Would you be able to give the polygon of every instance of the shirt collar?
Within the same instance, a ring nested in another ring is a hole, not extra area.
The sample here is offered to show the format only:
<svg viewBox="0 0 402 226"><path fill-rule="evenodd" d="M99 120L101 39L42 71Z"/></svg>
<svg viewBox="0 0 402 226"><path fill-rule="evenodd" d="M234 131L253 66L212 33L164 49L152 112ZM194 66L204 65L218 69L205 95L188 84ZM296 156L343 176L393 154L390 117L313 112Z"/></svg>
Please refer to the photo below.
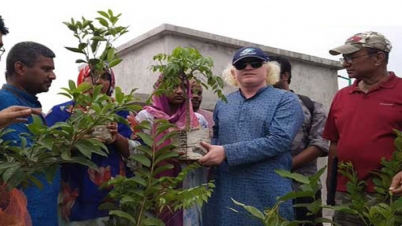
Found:
<svg viewBox="0 0 402 226"><path fill-rule="evenodd" d="M40 104L37 97L34 95L28 93L17 88L16 87L9 84L4 84L3 87L4 89L8 89L13 91L14 92L21 98L22 98L27 101L36 105Z"/></svg>
<svg viewBox="0 0 402 226"><path fill-rule="evenodd" d="M254 98L265 91L271 87L273 86L265 86L261 88L256 92L256 94L249 98L246 98L241 91L241 88L239 88L239 92L242 97L246 100L252 99Z"/></svg>
<svg viewBox="0 0 402 226"><path fill-rule="evenodd" d="M377 89L381 88L390 89L394 88L396 86L397 82L396 76L394 72L390 71L389 74L388 78L377 86L377 87L371 90L370 91L370 92ZM353 84L352 85L352 89L349 90L349 92L350 94L355 92L359 92L361 91L358 87L358 83L362 80L355 80Z"/></svg>

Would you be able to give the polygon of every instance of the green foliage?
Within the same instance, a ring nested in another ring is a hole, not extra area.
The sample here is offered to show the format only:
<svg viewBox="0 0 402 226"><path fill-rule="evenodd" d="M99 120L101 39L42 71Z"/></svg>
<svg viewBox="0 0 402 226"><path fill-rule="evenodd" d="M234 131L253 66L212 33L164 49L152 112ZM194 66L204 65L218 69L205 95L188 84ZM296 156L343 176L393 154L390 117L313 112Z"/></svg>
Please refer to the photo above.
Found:
<svg viewBox="0 0 402 226"><path fill-rule="evenodd" d="M116 96L121 96L114 101L109 96L99 93L101 87L95 87L93 92L99 95L82 94L91 87L85 83L78 87L75 86L74 82L70 81L70 89L64 88L64 95L74 99L74 105L66 107L72 114L70 118L65 122L59 122L50 127L46 126L43 121L43 117L33 115L33 122L27 126L31 134L20 134L21 145L17 146L13 145L10 141L1 141L0 150L0 181L5 183L11 188L33 184L39 187L42 186L34 175L37 174L44 174L50 183L60 163L78 163L97 170L97 166L89 160L93 154L107 156L107 149L103 142L90 135L95 126L103 125L109 122L119 122L126 123L126 120L115 114L119 111L128 110L138 110L138 106L131 105L133 94L124 95L120 89L116 89ZM10 132L6 130L1 132L2 134ZM31 146L27 141L32 141ZM85 109L79 106L87 106ZM89 112L94 112L91 114L86 114Z"/></svg>
<svg viewBox="0 0 402 226"><path fill-rule="evenodd" d="M178 47L173 50L171 55L160 53L152 58L160 63L159 64L150 66L153 72L159 72L163 75L163 79L160 83L158 88L153 95L169 94L177 87L181 87L185 94L185 104L188 113L191 107L189 100L191 97L187 95L188 88L187 83L192 80L202 85L207 89L211 88L213 92L217 94L219 98L226 101L226 98L222 90L224 83L221 77L214 75L212 71L213 65L213 61L211 57L203 57L196 48L186 48ZM186 128L189 129L189 115L186 116Z"/></svg>
<svg viewBox="0 0 402 226"><path fill-rule="evenodd" d="M234 200L233 201L235 204L243 208L246 212L245 214L255 218L259 220L263 225L268 226L296 226L305 223L315 224L318 223L333 223L329 219L323 218L317 218L314 222L304 221L289 221L280 216L279 212L279 208L282 203L299 197L310 197L314 199L314 202L311 203L299 204L294 205L294 207L305 207L309 210L310 214L317 215L322 209L321 199L315 200L315 194L319 191L320 187L319 181L321 175L325 172L326 166L320 170L313 176L304 176L300 174L296 173L292 173L288 171L284 170L275 170L280 176L294 180L302 184L300 191L293 191L277 199L277 203L271 208L269 208L262 212L254 207L245 205ZM244 213L232 208L230 209L239 213Z"/></svg>
<svg viewBox="0 0 402 226"><path fill-rule="evenodd" d="M386 200L390 198L389 193L389 187L391 183L393 176L402 170L402 131L393 130L398 135L394 142L395 143L396 151L394 152L390 161L383 158L380 163L384 166L381 170L377 170L372 172L375 176L373 180L375 187L376 192L379 194L379 198Z"/></svg>
<svg viewBox="0 0 402 226"><path fill-rule="evenodd" d="M397 136L395 140L395 145L396 149L391 159L387 161L384 157L381 161L382 169L372 172L374 177L373 181L375 185L374 189L378 195L375 200L368 200L364 192L367 185L366 181L359 181L357 174L353 169L353 165L349 162L339 164L338 172L348 178L347 189L348 198L352 201L344 205L338 206L326 206L321 204L321 200L315 200L314 203L293 205L296 207L306 207L311 214L315 214L323 208L328 208L350 214L358 215L365 226L394 226L402 224L402 198L393 196L389 189L393 176L402 170L402 132L394 130ZM278 202L270 209L265 210L263 213L255 208L238 202L233 200L235 204L246 210L246 214L259 220L266 226L273 226L280 225L284 226L295 225L299 225L305 223L334 223L328 219L322 218L317 219L313 222L301 221L294 221L290 222L280 217L278 209L280 204L285 201L299 197L314 197L319 188L318 180L326 168L322 168L315 176L307 177L299 174L281 170L276 170L277 173L283 177L290 178L303 184L300 191L293 191L283 196L278 198ZM232 209L234 211L241 212L235 209Z"/></svg>
<svg viewBox="0 0 402 226"><path fill-rule="evenodd" d="M91 76L94 82L103 74L105 68L111 68L123 61L116 55L116 51L112 44L115 41L124 34L128 32L128 27L120 26L116 25L121 14L115 15L110 9L106 12L102 11L98 11L99 16L93 20L88 20L83 17L81 21L71 18L71 22L62 22L74 33L74 37L78 39L78 47L65 47L70 51L83 54L85 58L76 60L76 63L84 63L89 65L91 69Z"/></svg>
<svg viewBox="0 0 402 226"><path fill-rule="evenodd" d="M388 160L384 158L381 160L382 168L373 172L372 171L374 187L377 195L374 200L368 200L364 194L366 186L366 182L358 180L357 173L354 171L353 166L350 162L339 164L339 172L348 178L347 188L348 196L352 201L346 205L334 207L333 209L358 215L367 226L385 226L402 225L402 198L393 196L389 189L393 176L402 170L402 132L400 131L394 130L397 136L395 140L395 145L396 149L391 159Z"/></svg>
<svg viewBox="0 0 402 226"><path fill-rule="evenodd" d="M382 159L382 168L373 172L374 177L373 181L378 195L375 201L367 199L364 193L367 183L364 181L359 181L357 174L353 169L353 165L349 162L339 164L339 172L350 180L347 184L348 196L351 201L345 205L339 206L322 206L321 200L315 200L315 202L308 204L303 204L293 205L296 207L305 207L309 210L311 214L315 214L323 208L330 208L334 210L357 215L361 218L365 225L370 226L384 226L401 225L402 221L402 198L396 199L388 190L394 175L402 169L402 133L399 131L395 131L397 135L395 142L396 149L391 160ZM264 219L259 214L251 213L256 211L247 206L247 210L254 216L259 218L266 225L289 225L305 223L311 223L313 222L287 222L280 218L277 209L281 202L299 197L313 197L319 188L318 183L319 177L325 170L323 167L317 174L312 177L306 177L302 175L292 173L285 171L275 171L281 176L295 180L303 184L300 191L294 191L289 193L282 197L278 198L278 203L271 209L265 211ZM325 222L332 223L327 219L319 218L314 223ZM271 218L269 222L266 218Z"/></svg>
<svg viewBox="0 0 402 226"><path fill-rule="evenodd" d="M180 184L189 172L202 166L196 163L191 164L182 170L177 177L159 176L163 172L173 168L172 161L177 161L178 153L170 151L174 146L169 144L167 145L155 141L166 140L177 132L174 131L165 133L175 126L170 124L165 120L157 120L151 125L147 122L142 122L138 127L151 133L138 133L145 144L137 147L138 153L130 156L130 160L140 163L141 166L135 169L135 176L131 178L127 178L119 176L103 185L114 189L108 195L114 202L104 204L103 208L111 210L110 213L113 217L109 224L112 225L164 225L162 221L158 218L160 213L167 210L174 212L181 209L191 208L194 204L201 206L210 196L214 186L211 182L204 185L191 188L180 188Z"/></svg>

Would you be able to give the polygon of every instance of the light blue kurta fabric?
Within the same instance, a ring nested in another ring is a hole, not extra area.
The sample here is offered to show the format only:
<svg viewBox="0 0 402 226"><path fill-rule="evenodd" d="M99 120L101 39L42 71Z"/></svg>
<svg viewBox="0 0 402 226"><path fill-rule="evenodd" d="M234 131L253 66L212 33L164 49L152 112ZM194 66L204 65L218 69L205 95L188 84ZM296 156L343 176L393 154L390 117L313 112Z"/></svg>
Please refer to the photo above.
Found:
<svg viewBox="0 0 402 226"><path fill-rule="evenodd" d="M304 119L303 111L295 94L268 86L258 91L256 95L246 100L239 90L227 96L228 102L219 101L215 107L214 116L215 122L213 144L224 145L226 160L216 167L214 176L216 187L208 203L204 206L203 219L204 226L218 226L241 225L253 226L262 224L252 218L240 213L236 213L228 208L241 209L232 202L232 198L247 205L251 205L261 210L272 207L276 202L276 198L292 191L292 181L281 177L273 171L277 169L291 170L291 162L290 146L294 137L300 128ZM291 201L280 205L280 214L287 219L293 219L293 210Z"/></svg>

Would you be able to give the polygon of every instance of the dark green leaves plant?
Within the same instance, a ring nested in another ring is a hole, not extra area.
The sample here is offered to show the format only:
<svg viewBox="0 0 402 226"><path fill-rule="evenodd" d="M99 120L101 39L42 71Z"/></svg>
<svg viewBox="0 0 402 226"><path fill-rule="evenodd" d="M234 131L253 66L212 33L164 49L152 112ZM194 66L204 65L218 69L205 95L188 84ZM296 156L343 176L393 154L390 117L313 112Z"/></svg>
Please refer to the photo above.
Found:
<svg viewBox="0 0 402 226"><path fill-rule="evenodd" d="M76 88L74 82L70 81L70 89L63 88L64 91L63 95L73 98L74 102L71 106L67 106L68 110L72 113L71 117L65 122L59 122L48 128L44 123L42 117L33 115L33 122L27 126L31 134L21 134L21 145L11 145L11 141L1 141L0 150L0 182L5 183L11 188L33 184L39 187L43 186L34 175L41 174L45 175L50 183L60 163L78 163L97 170L97 166L89 160L93 154L105 156L108 154L106 146L101 141L90 135L95 126L102 125L114 121L127 123L125 119L117 115L116 112L129 110L136 111L140 108L131 104L133 97L132 93L126 95L122 93L120 89L116 89L116 96L121 96L114 101L110 96L99 93L100 87L95 87L93 92L99 94L95 96L93 95L84 94L90 87L86 83ZM31 145L28 144L27 140L33 141ZM8 131L2 130L3 135ZM93 112L93 114L88 114L88 112ZM84 108L81 106L88 106Z"/></svg>
<svg viewBox="0 0 402 226"><path fill-rule="evenodd" d="M268 226L294 226L301 225L305 223L308 224L329 223L333 222L328 219L324 218L317 218L314 222L306 221L290 221L282 217L279 212L279 208L281 204L287 201L300 197L311 197L315 201L311 203L299 204L295 204L294 207L304 207L308 209L310 214L317 215L322 209L321 199L315 200L315 194L319 191L320 187L319 181L320 177L325 171L325 167L320 170L313 176L306 176L296 173L292 173L288 171L284 170L275 170L276 173L283 177L291 179L296 181L302 184L300 191L293 191L277 199L277 203L271 208L266 209L262 212L254 207L245 205L234 200L232 201L237 205L243 208L247 212L245 213L240 211L236 209L231 208L233 211L249 215L259 220L263 225Z"/></svg>
<svg viewBox="0 0 402 226"><path fill-rule="evenodd" d="M151 66L152 71L163 74L163 79L155 93L155 95L168 94L173 91L177 87L181 87L185 94L185 104L188 113L190 109L189 99L192 98L187 95L187 81L193 80L207 89L211 88L222 100L226 100L222 90L224 83L221 77L214 75L212 71L213 65L213 61L211 57L203 57L196 48L186 48L178 47L173 50L172 55L161 53L153 57L159 64ZM186 128L189 129L190 122L189 115L187 115L186 122Z"/></svg>
<svg viewBox="0 0 402 226"><path fill-rule="evenodd" d="M122 60L116 55L116 51L112 44L115 41L124 34L128 32L128 27L120 26L116 25L121 14L115 15L110 9L106 12L102 11L98 11L99 16L93 20L88 20L83 17L81 21L71 18L71 22L62 22L74 33L74 37L78 39L78 47L65 47L70 51L83 54L85 58L76 60L76 63L81 63L88 64L91 69L91 77L94 83L104 72L105 68L111 68L119 64Z"/></svg>
<svg viewBox="0 0 402 226"><path fill-rule="evenodd" d="M374 189L377 195L374 200L368 200L364 194L365 189L367 185L365 181L359 181L357 174L354 170L352 163L341 163L339 172L347 177L349 180L347 187L348 196L352 201L345 206L333 207L334 209L358 215L365 225L370 226L394 226L402 224L402 198L393 196L389 189L393 176L402 170L402 132L400 131L394 130L397 136L394 143L396 149L392 156L392 158L388 160L384 158L381 161L382 168L372 172L373 176Z"/></svg>
<svg viewBox="0 0 402 226"><path fill-rule="evenodd" d="M165 225L159 218L159 214L163 211L169 211L174 212L181 209L185 209L197 205L201 206L210 197L212 189L215 186L211 182L203 185L191 188L180 188L180 184L189 172L200 167L197 163L191 164L182 170L177 177L161 176L161 173L174 167L171 163L179 155L171 150L174 146L170 144L163 144L158 140L166 140L177 132L173 131L166 133L164 131L169 131L175 126L164 120L156 120L152 125L148 122L144 122L139 125L139 129L150 131L150 133L138 133L145 144L137 147L138 153L130 156L130 160L136 162L139 166L134 170L135 176L131 178L127 178L119 176L108 182L104 186L113 186L113 190L108 195L114 202L104 204L102 208L111 209L110 214L115 217L108 223L111 225L134 225L138 226L149 225Z"/></svg>

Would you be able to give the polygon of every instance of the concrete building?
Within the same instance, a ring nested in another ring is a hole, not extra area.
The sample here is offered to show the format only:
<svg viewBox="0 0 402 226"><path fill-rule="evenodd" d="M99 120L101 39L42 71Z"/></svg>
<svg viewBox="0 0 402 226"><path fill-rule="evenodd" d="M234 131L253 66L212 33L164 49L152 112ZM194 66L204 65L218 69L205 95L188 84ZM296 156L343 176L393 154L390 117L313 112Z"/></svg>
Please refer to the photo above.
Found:
<svg viewBox="0 0 402 226"><path fill-rule="evenodd" d="M221 75L222 72L230 62L235 51L240 48L246 46L252 46L261 48L270 55L281 55L289 58L292 64L293 70L292 69L293 76L291 86L292 89L301 94L307 95L316 100L323 103L328 110L335 92L338 90L337 75L337 71L342 68L339 62L290 51L234 39L209 33L172 25L168 24L164 24L122 45L117 48L117 53L124 61L114 68L115 73L118 77L116 86L120 86L124 92L128 92L134 88L138 88L137 94L142 97L149 95L152 91L152 87L158 76L158 74L152 72L149 67L157 62L153 61L153 56L159 53L165 53L170 54L174 48L179 46L196 48L204 56L209 56L213 58L214 62L214 74ZM208 109L213 109L217 98L212 92L205 91L202 107ZM235 89L225 86L224 90L227 94Z"/></svg>
<svg viewBox="0 0 402 226"><path fill-rule="evenodd" d="M269 55L281 55L287 57L292 62L292 79L291 88L297 93L306 95L324 104L328 111L333 97L338 90L337 71L342 68L339 62L331 60L257 44L234 39L209 33L172 25L168 24L164 24L122 45L117 48L117 53L124 61L114 68L115 74L118 76L117 83L126 93L130 91L134 88L138 88L137 95L143 98L148 96L152 91L152 87L158 76L149 69L149 65L158 64L153 60L153 56L159 53L165 53L170 54L174 48L179 46L196 48L204 56L209 56L213 58L214 62L214 74L220 75L231 61L235 51L240 48L246 46L251 46L258 47L265 51ZM217 98L212 92L205 91L202 107L208 109L213 109L216 102ZM326 158L321 158L318 164L320 168L326 164ZM230 87L225 87L224 90L227 94L235 89ZM327 197L323 190L323 198Z"/></svg>

